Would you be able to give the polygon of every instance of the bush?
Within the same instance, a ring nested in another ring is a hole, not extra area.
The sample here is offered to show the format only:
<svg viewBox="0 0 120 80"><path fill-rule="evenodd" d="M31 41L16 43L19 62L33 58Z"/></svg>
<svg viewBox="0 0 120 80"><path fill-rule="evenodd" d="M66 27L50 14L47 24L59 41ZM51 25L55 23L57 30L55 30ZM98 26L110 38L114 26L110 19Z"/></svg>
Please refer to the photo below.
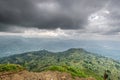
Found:
<svg viewBox="0 0 120 80"><path fill-rule="evenodd" d="M87 69L82 69L74 67L68 66L50 66L47 70L57 71L70 73L73 77L80 77L84 78L93 77L97 79L98 80L102 80L102 78L98 75L91 71Z"/></svg>
<svg viewBox="0 0 120 80"><path fill-rule="evenodd" d="M24 68L22 66L14 64L0 64L0 72L4 72L15 71L15 72L18 71L24 70Z"/></svg>
<svg viewBox="0 0 120 80"><path fill-rule="evenodd" d="M87 77L84 73L79 70L77 70L77 69L73 67L63 66L52 66L47 69L48 70L57 71L70 73L74 78L74 76L81 77Z"/></svg>

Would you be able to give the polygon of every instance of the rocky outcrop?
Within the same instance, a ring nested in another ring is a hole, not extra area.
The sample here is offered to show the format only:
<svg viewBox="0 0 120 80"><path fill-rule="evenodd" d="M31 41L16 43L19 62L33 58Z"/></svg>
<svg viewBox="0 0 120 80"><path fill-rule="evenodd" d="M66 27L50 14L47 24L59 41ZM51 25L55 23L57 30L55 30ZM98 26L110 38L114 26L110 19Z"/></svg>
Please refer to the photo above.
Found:
<svg viewBox="0 0 120 80"><path fill-rule="evenodd" d="M64 72L52 71L46 71L38 73L36 72L20 71L22 72L15 73L11 73L1 74L0 76L0 80L96 80L93 78L80 78L76 77L74 78L69 74Z"/></svg>

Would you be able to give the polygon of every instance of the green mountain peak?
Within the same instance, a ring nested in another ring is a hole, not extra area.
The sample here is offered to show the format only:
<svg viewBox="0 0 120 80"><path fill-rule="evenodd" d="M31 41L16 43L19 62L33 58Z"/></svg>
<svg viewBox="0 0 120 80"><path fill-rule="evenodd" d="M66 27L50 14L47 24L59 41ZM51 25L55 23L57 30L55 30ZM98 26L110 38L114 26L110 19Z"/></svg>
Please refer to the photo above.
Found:
<svg viewBox="0 0 120 80"><path fill-rule="evenodd" d="M10 63L19 64L27 68L28 70L33 71L43 71L47 69L52 66L58 66L51 69L55 69L69 72L74 75L82 74L78 76L81 76L83 73L86 77L90 77L90 76L94 77L98 80L102 80L105 70L109 70L111 74L110 75L111 80L119 80L120 78L120 63L114 60L110 59L109 58L97 55L98 54L91 53L81 48L72 48L62 52L50 52L46 50L37 51L29 52L17 55L15 55L8 57L0 59L0 63ZM58 67L61 66L63 67Z"/></svg>

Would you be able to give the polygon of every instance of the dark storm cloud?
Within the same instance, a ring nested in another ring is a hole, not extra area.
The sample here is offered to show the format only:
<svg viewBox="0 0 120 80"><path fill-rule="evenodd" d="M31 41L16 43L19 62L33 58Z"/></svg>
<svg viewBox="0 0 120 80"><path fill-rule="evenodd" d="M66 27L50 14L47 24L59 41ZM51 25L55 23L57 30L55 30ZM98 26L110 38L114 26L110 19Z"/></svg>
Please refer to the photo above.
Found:
<svg viewBox="0 0 120 80"><path fill-rule="evenodd" d="M103 7L104 7L108 0L0 0L0 23L2 24L6 24L8 25L4 27L2 26L0 26L0 31L5 31L9 30L10 26L7 26L10 25L14 25L26 27L33 27L41 29L54 29L58 28L65 29L78 29L83 28L84 25L86 25L88 20L87 20L89 15L99 10Z"/></svg>
<svg viewBox="0 0 120 80"><path fill-rule="evenodd" d="M22 30L19 29L15 29L16 27L14 25L9 25L9 24L2 24L2 23L0 23L0 32L14 32L14 33L20 33L23 32ZM17 28L18 28L18 27Z"/></svg>
<svg viewBox="0 0 120 80"><path fill-rule="evenodd" d="M6 32L10 30L8 30L9 26L8 28L9 25L4 24L0 24L0 32Z"/></svg>

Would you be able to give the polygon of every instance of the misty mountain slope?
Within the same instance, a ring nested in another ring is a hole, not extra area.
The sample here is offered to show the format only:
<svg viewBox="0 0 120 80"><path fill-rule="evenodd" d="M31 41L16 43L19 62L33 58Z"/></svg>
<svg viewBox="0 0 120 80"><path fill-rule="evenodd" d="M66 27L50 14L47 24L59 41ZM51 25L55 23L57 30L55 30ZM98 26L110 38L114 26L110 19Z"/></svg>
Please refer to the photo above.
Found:
<svg viewBox="0 0 120 80"><path fill-rule="evenodd" d="M58 66L71 66L76 68L77 69L83 70L84 73L88 74L90 72L88 71L92 72L90 71L94 72L97 76L98 74L102 79L105 70L109 70L111 73L111 75L110 76L112 80L119 80L120 68L120 63L108 58L101 56L88 52L83 49L77 49L73 48L66 51L62 52L50 52L46 50L37 51L29 52L23 54L15 55L8 57L2 58L0 59L0 63L9 63L7 62L12 63L19 64L25 66L28 70L33 71L41 71L45 70L51 66L55 65ZM87 73L85 72L88 72L88 73Z"/></svg>

